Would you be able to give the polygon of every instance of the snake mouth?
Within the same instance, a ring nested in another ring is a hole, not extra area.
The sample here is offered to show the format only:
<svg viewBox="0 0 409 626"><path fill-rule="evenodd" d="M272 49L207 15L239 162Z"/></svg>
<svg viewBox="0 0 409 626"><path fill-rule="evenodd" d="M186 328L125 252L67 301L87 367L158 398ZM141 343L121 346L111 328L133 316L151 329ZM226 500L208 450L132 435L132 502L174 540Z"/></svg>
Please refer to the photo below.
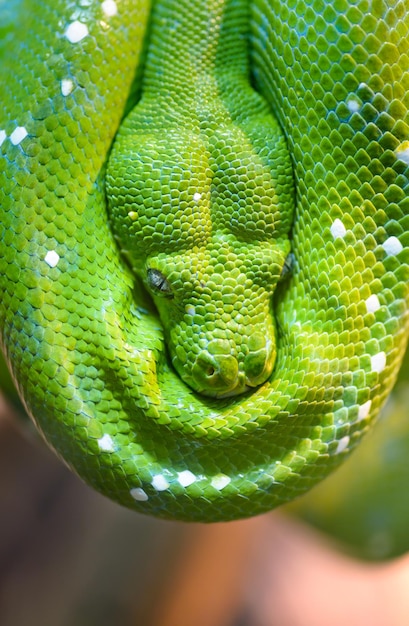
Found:
<svg viewBox="0 0 409 626"><path fill-rule="evenodd" d="M217 398L221 399L234 397L234 396L243 394L251 390L251 387L244 385L245 386L240 386L240 388L236 388L226 393L217 395Z"/></svg>

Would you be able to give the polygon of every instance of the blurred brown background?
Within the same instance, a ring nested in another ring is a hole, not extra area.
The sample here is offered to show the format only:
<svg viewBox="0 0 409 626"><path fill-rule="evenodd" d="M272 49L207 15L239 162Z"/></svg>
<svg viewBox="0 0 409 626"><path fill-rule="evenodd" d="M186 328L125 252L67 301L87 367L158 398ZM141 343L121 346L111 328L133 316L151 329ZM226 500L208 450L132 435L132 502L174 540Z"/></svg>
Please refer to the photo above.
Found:
<svg viewBox="0 0 409 626"><path fill-rule="evenodd" d="M87 488L61 464L39 439L30 426L15 419L14 408L0 399L0 626L337 626L370 624L374 626L409 626L409 556L382 564L367 564L344 556L325 538L279 511L247 521L212 525L172 523L141 516L121 508Z"/></svg>

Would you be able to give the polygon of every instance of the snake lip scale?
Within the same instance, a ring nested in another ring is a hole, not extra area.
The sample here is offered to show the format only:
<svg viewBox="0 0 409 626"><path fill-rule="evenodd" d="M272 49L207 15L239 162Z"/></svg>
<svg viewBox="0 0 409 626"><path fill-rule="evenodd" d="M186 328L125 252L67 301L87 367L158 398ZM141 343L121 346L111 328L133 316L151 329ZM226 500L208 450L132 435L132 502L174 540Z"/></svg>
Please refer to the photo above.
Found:
<svg viewBox="0 0 409 626"><path fill-rule="evenodd" d="M265 512L308 490L343 461L367 432L394 384L408 335L409 236L408 212L409 121L408 116L408 0L377 2L338 0L89 0L23 0L11 4L0 2L0 60L3 97L0 116L0 321L2 348L25 407L48 443L88 484L126 507L161 517L197 521L230 520Z"/></svg>

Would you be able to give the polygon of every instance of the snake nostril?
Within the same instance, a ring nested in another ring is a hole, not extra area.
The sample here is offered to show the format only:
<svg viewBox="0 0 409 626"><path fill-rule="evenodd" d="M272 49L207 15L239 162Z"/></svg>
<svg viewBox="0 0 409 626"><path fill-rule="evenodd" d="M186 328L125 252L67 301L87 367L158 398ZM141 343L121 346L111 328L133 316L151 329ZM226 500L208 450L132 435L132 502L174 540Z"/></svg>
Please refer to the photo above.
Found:
<svg viewBox="0 0 409 626"><path fill-rule="evenodd" d="M258 347L258 349L250 352L246 357L244 361L244 369L245 371L247 384L251 386L257 386L265 382L272 372L275 360L276 353L272 345L267 343L264 341L263 347Z"/></svg>
<svg viewBox="0 0 409 626"><path fill-rule="evenodd" d="M229 390L237 384L238 370L238 363L236 358L230 355L213 354L204 349L197 357L192 369L193 378L200 389L205 390L222 392L225 390Z"/></svg>

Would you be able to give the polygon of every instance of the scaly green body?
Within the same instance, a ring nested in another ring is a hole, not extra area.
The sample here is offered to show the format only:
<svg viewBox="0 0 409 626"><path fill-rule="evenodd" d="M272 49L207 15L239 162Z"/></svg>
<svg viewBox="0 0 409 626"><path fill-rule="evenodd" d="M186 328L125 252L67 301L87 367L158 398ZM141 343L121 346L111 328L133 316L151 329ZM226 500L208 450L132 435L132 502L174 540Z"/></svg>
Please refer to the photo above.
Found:
<svg viewBox="0 0 409 626"><path fill-rule="evenodd" d="M344 459L376 416L396 377L408 335L409 257L407 178L409 160L407 82L408 3L328 2L228 1L155 2L145 67L139 63L150 2L30 2L21 0L10 14L10 35L4 37L1 55L3 106L0 116L1 181L0 322L4 350L28 410L51 445L90 484L128 507L165 517L208 521L248 516L265 511L305 491ZM120 128L108 166L107 191L113 237L105 207L104 181L108 151L122 119L135 70L142 79L142 98ZM273 323L271 297L290 247L287 239L291 225L292 274L275 290ZM138 283L141 278L153 293L160 321ZM289 171L289 157L295 174L295 212L292 216L293 181ZM288 146L290 158L270 109L276 114ZM250 191L259 174L264 184Z"/></svg>
<svg viewBox="0 0 409 626"><path fill-rule="evenodd" d="M272 296L290 250L289 233L293 215L294 191L291 164L284 137L267 104L250 86L247 47L249 8L248 0L195 3L195 11L191 11L191 2L174 3L168 0L157 4L153 13L150 40L141 100L121 126L108 164L107 191L113 226L119 243L131 266L151 292L160 315L173 365L183 380L195 390L210 396L236 395L261 384L271 375L276 355Z"/></svg>

